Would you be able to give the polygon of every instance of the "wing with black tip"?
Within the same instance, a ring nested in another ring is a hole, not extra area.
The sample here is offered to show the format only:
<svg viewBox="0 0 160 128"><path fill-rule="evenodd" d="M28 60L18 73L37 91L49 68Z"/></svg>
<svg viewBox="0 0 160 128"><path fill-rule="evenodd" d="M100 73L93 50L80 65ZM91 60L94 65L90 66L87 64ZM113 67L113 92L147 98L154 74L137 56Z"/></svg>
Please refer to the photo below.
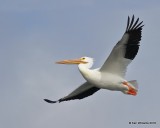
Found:
<svg viewBox="0 0 160 128"><path fill-rule="evenodd" d="M126 70L129 63L134 59L138 52L142 35L142 29L144 25L142 25L143 21L139 22L139 18L138 17L135 21L135 18L133 14L131 21L129 17L128 18L126 30L122 38L114 47L112 51L109 56L105 62L102 66L100 70L102 72L107 72L119 75L123 77L125 76Z"/></svg>
<svg viewBox="0 0 160 128"><path fill-rule="evenodd" d="M51 103L55 103L65 101L73 100L78 99L82 99L87 97L93 94L99 90L100 88L95 87L90 84L91 83L86 82L83 84L68 95L56 101L48 100L49 99L44 99L46 102Z"/></svg>

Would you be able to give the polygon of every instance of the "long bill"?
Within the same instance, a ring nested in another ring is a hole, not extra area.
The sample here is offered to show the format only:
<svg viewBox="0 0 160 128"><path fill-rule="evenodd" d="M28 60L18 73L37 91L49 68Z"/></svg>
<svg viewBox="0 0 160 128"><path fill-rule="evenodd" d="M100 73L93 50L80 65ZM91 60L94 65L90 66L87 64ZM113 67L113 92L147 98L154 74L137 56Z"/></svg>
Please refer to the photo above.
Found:
<svg viewBox="0 0 160 128"><path fill-rule="evenodd" d="M56 64L84 64L88 63L80 59L74 59L72 60L64 60L56 62Z"/></svg>

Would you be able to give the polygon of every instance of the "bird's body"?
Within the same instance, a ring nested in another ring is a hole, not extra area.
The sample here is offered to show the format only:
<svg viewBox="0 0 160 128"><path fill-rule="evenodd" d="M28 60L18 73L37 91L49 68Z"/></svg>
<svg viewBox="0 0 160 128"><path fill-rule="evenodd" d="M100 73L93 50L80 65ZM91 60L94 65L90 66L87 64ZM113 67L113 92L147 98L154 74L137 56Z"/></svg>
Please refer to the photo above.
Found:
<svg viewBox="0 0 160 128"><path fill-rule="evenodd" d="M120 91L126 94L131 95L137 95L138 87L137 81L136 80L128 81L125 79L125 75L127 67L135 57L138 52L139 48L139 44L141 39L141 35L142 27L145 25L141 25L142 23L143 22L138 23L139 21L139 17L135 22L134 19L134 14L131 21L130 20L129 16L128 18L127 27L125 32L122 38L115 46L107 59L101 68L95 69L91 69L91 68L93 64L93 59L89 57L83 57L79 59L69 60L65 60L57 62L59 64L78 64L78 68L80 72L86 81L85 83L84 83L68 95L56 101L52 101L47 99L43 99L49 103L53 103L71 100L78 99L82 99L86 97L91 95L96 92L100 89L106 89L116 91Z"/></svg>
<svg viewBox="0 0 160 128"><path fill-rule="evenodd" d="M124 86L122 86L118 83L123 83L121 82L125 81L123 78L117 75L110 73L105 72L105 73L99 71L99 69L89 69L84 66L80 64L79 66L78 64L78 67L81 73L85 80L92 84L96 87L110 90L117 90L117 92L120 88L120 90L124 88Z"/></svg>

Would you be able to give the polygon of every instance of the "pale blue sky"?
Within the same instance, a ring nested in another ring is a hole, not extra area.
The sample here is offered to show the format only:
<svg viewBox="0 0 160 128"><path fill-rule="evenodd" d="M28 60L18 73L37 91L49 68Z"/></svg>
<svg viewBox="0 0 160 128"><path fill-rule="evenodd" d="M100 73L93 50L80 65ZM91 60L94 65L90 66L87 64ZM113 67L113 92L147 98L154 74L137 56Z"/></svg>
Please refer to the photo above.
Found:
<svg viewBox="0 0 160 128"><path fill-rule="evenodd" d="M108 1L104 0L13 0L0 1L0 57L1 61L0 66L0 95L1 99L0 110L0 127L3 128L87 128L107 128L105 127L116 128L118 127L123 128L143 128L150 127L155 128L160 127L160 105L159 101L160 93L159 94L160 87L159 83L160 69L159 70L160 61L159 57L160 53L159 47L160 47L159 31L160 25L160 1L156 0L149 1L141 0L125 0L117 2L117 0ZM122 36L125 30L128 16L132 16L133 14L143 20L145 25L142 34L141 46L137 56L128 68L126 79L130 80L135 79L139 81L139 92L136 97L125 95L120 92L114 92L106 90L102 90L96 93L92 96L85 99L66 102L59 104L48 104L42 100L45 98L56 100L68 94L85 81L75 66L56 65L54 62L62 59L75 58L83 56L89 56L95 59L94 67L98 67L102 65L113 47ZM158 123L155 125L128 125L129 121L153 121Z"/></svg>

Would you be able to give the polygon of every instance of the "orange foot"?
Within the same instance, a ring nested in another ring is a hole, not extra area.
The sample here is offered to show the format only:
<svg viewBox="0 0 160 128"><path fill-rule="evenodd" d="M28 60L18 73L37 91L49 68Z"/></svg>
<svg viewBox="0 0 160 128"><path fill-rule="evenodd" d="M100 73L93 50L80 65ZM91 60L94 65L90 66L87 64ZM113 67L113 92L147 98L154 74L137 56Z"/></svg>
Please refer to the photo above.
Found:
<svg viewBox="0 0 160 128"><path fill-rule="evenodd" d="M124 85L128 87L128 91L127 94L136 96L137 94L137 90L136 90L132 87L126 82L123 82L123 86Z"/></svg>

